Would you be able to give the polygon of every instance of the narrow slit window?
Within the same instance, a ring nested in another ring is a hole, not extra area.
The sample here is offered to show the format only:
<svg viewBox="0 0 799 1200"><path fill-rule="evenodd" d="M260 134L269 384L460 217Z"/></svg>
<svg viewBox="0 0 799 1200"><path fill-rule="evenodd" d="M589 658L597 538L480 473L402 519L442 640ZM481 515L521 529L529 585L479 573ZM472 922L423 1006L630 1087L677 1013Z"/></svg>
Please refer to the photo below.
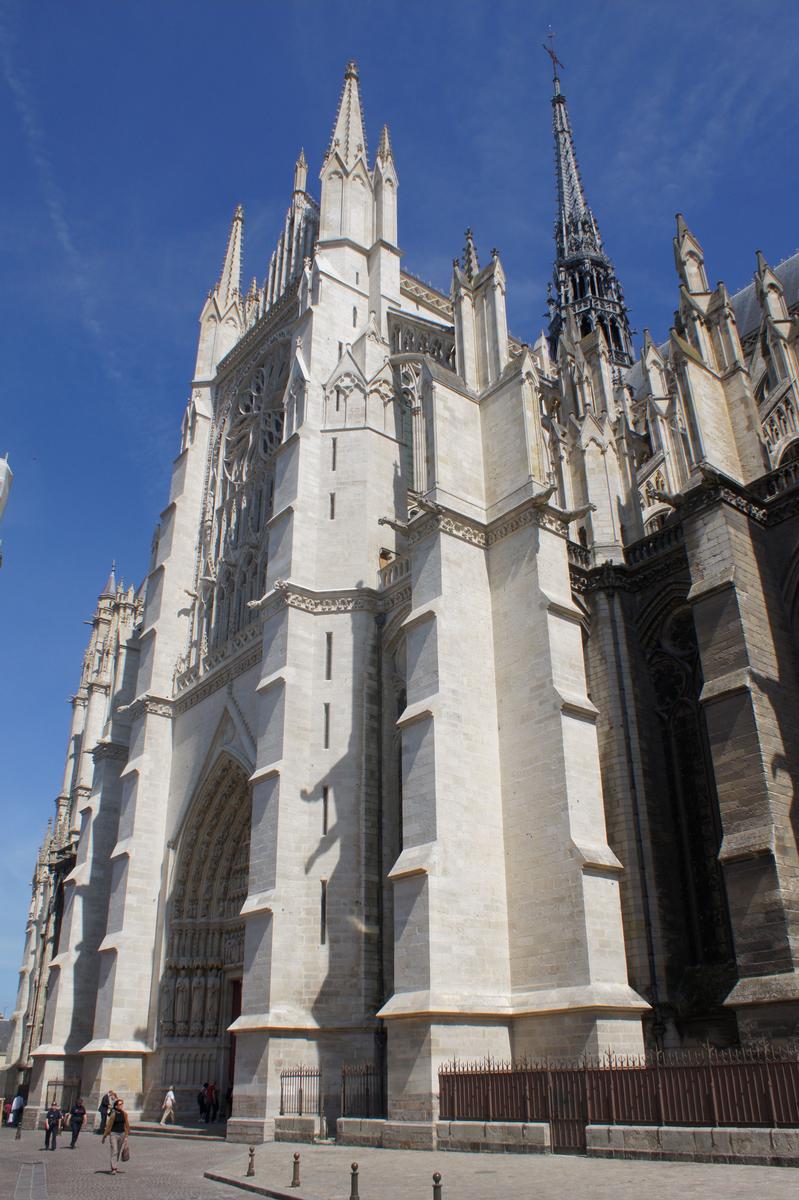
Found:
<svg viewBox="0 0 799 1200"><path fill-rule="evenodd" d="M353 328L357 327L357 307L353 305Z"/></svg>
<svg viewBox="0 0 799 1200"><path fill-rule="evenodd" d="M338 344L338 354L339 360L343 355L343 342L339 341Z"/></svg>
<svg viewBox="0 0 799 1200"><path fill-rule="evenodd" d="M327 880L322 879L320 883L320 945L325 945L327 940Z"/></svg>
<svg viewBox="0 0 799 1200"><path fill-rule="evenodd" d="M335 392L335 408L336 412L340 412L341 394L340 389L336 387Z"/></svg>
<svg viewBox="0 0 799 1200"><path fill-rule="evenodd" d="M322 832L324 836L328 833L329 825L329 794L330 790L328 785L324 785L322 789Z"/></svg>
<svg viewBox="0 0 799 1200"><path fill-rule="evenodd" d="M337 438L331 438L331 471L336 471L337 457Z"/></svg>
<svg viewBox="0 0 799 1200"><path fill-rule="evenodd" d="M332 665L333 643L333 632L327 632L325 636L325 680L332 680Z"/></svg>
<svg viewBox="0 0 799 1200"><path fill-rule="evenodd" d="M330 520L335 520L335 493L330 493L329 498L329 516Z"/></svg>
<svg viewBox="0 0 799 1200"><path fill-rule="evenodd" d="M329 748L330 744L330 705L327 701L323 706L323 744L325 749Z"/></svg>
<svg viewBox="0 0 799 1200"><path fill-rule="evenodd" d="M359 275L359 271L355 271L355 280L357 286L359 283L360 276Z"/></svg>

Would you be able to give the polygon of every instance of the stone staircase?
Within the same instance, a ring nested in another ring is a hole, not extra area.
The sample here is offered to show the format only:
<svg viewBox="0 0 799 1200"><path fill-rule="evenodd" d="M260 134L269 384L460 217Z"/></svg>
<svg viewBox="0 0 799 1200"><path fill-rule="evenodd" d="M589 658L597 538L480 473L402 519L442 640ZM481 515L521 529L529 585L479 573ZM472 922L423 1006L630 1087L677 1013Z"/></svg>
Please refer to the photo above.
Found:
<svg viewBox="0 0 799 1200"><path fill-rule="evenodd" d="M135 1123L131 1123L131 1135L159 1137L170 1137L174 1139L205 1141L226 1141L226 1122L220 1121L210 1124L200 1121L161 1125L159 1121L141 1120Z"/></svg>

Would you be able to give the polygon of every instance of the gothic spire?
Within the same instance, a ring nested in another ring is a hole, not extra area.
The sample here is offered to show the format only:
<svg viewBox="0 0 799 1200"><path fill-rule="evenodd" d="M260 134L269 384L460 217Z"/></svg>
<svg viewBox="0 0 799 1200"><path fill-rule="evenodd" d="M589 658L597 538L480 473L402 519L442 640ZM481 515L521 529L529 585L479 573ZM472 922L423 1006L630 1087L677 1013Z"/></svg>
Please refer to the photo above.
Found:
<svg viewBox="0 0 799 1200"><path fill-rule="evenodd" d="M235 293L240 292L241 276L241 266L244 212L243 207L239 204L235 209L228 241L226 253L218 286L219 295L223 308L231 301Z"/></svg>
<svg viewBox="0 0 799 1200"><path fill-rule="evenodd" d="M550 301L550 337L554 356L560 331L565 324L567 310L574 316L581 337L601 327L612 359L617 366L629 366L632 362L631 335L622 290L612 264L605 251L597 222L587 202L580 172L565 98L561 91L558 69L563 67L551 47L545 47L553 62L553 122L558 206L555 234L556 255L554 273L555 295Z"/></svg>
<svg viewBox="0 0 799 1200"><path fill-rule="evenodd" d="M329 154L337 152L346 167L351 168L361 154L366 160L366 144L359 87L359 76L357 64L351 60L347 65L335 124L330 145Z"/></svg>

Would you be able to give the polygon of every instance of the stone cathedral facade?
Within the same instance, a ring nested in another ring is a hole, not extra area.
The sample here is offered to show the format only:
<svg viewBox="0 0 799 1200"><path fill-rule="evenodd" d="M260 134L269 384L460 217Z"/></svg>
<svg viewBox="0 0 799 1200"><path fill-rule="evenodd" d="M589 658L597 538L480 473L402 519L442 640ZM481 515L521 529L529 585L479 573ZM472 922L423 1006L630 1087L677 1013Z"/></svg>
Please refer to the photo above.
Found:
<svg viewBox="0 0 799 1200"><path fill-rule="evenodd" d="M481 262L470 230L446 295L402 270L397 231L399 178L387 126L368 154L357 68L349 63L316 196L301 152L286 217L263 286L241 287L243 210L235 211L221 275L201 310L198 355L167 503L155 532L149 574L139 590L110 579L99 598L76 695L64 779L36 870L7 1075L42 1106L51 1080L75 1078L93 1103L112 1085L136 1114L158 1112L165 1085L175 1084L184 1107L204 1080L232 1090L231 1138L270 1137L279 1108L281 1070L321 1065L328 1119L335 1118L341 1065L370 1062L386 1075L388 1121L430 1122L435 1116L439 1063L454 1058L597 1054L799 1035L799 689L796 676L799 629L799 255L773 269L758 254L753 283L737 296L709 280L700 243L680 216L674 241L679 307L667 342L645 335L637 362L622 291L583 189L565 99L553 81L558 200L549 332L529 344L508 334L505 273L497 250Z"/></svg>

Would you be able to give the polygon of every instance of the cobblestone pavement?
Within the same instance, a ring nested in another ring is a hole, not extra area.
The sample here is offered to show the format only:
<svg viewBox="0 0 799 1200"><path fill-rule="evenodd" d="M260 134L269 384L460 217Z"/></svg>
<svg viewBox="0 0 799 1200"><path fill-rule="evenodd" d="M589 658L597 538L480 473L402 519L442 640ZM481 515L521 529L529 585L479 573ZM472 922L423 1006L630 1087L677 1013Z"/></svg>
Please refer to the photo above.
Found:
<svg viewBox="0 0 799 1200"><path fill-rule="evenodd" d="M203 1170L214 1168L231 1156L226 1144L132 1136L130 1163L120 1165L120 1175L110 1176L108 1143L102 1145L100 1137L90 1132L82 1134L74 1151L69 1150L69 1136L60 1136L56 1152L44 1151L42 1131L24 1130L19 1141L14 1140L14 1130L3 1127L0 1131L0 1199L5 1200L92 1200L112 1196L120 1200L244 1200L246 1192L203 1179Z"/></svg>
<svg viewBox="0 0 799 1200"><path fill-rule="evenodd" d="M784 1168L594 1160L573 1156L529 1156L374 1150L362 1148L271 1143L256 1147L256 1185L278 1189L300 1200L349 1200L350 1162L358 1160L360 1200L432 1200L432 1174L441 1172L443 1200L642 1200L796 1200L799 1170ZM247 1162L247 1146L138 1136L131 1137L131 1160L116 1178L108 1174L108 1149L95 1134L83 1134L74 1152L64 1138L54 1154L43 1151L41 1134L26 1130L18 1143L4 1128L0 1133L0 1198L11 1200L91 1200L111 1195L125 1200L245 1200L247 1192L202 1178L206 1169L243 1181ZM301 1188L293 1192L289 1189L293 1152L301 1153ZM21 1167L36 1162L45 1166L46 1191L35 1180L43 1172Z"/></svg>

